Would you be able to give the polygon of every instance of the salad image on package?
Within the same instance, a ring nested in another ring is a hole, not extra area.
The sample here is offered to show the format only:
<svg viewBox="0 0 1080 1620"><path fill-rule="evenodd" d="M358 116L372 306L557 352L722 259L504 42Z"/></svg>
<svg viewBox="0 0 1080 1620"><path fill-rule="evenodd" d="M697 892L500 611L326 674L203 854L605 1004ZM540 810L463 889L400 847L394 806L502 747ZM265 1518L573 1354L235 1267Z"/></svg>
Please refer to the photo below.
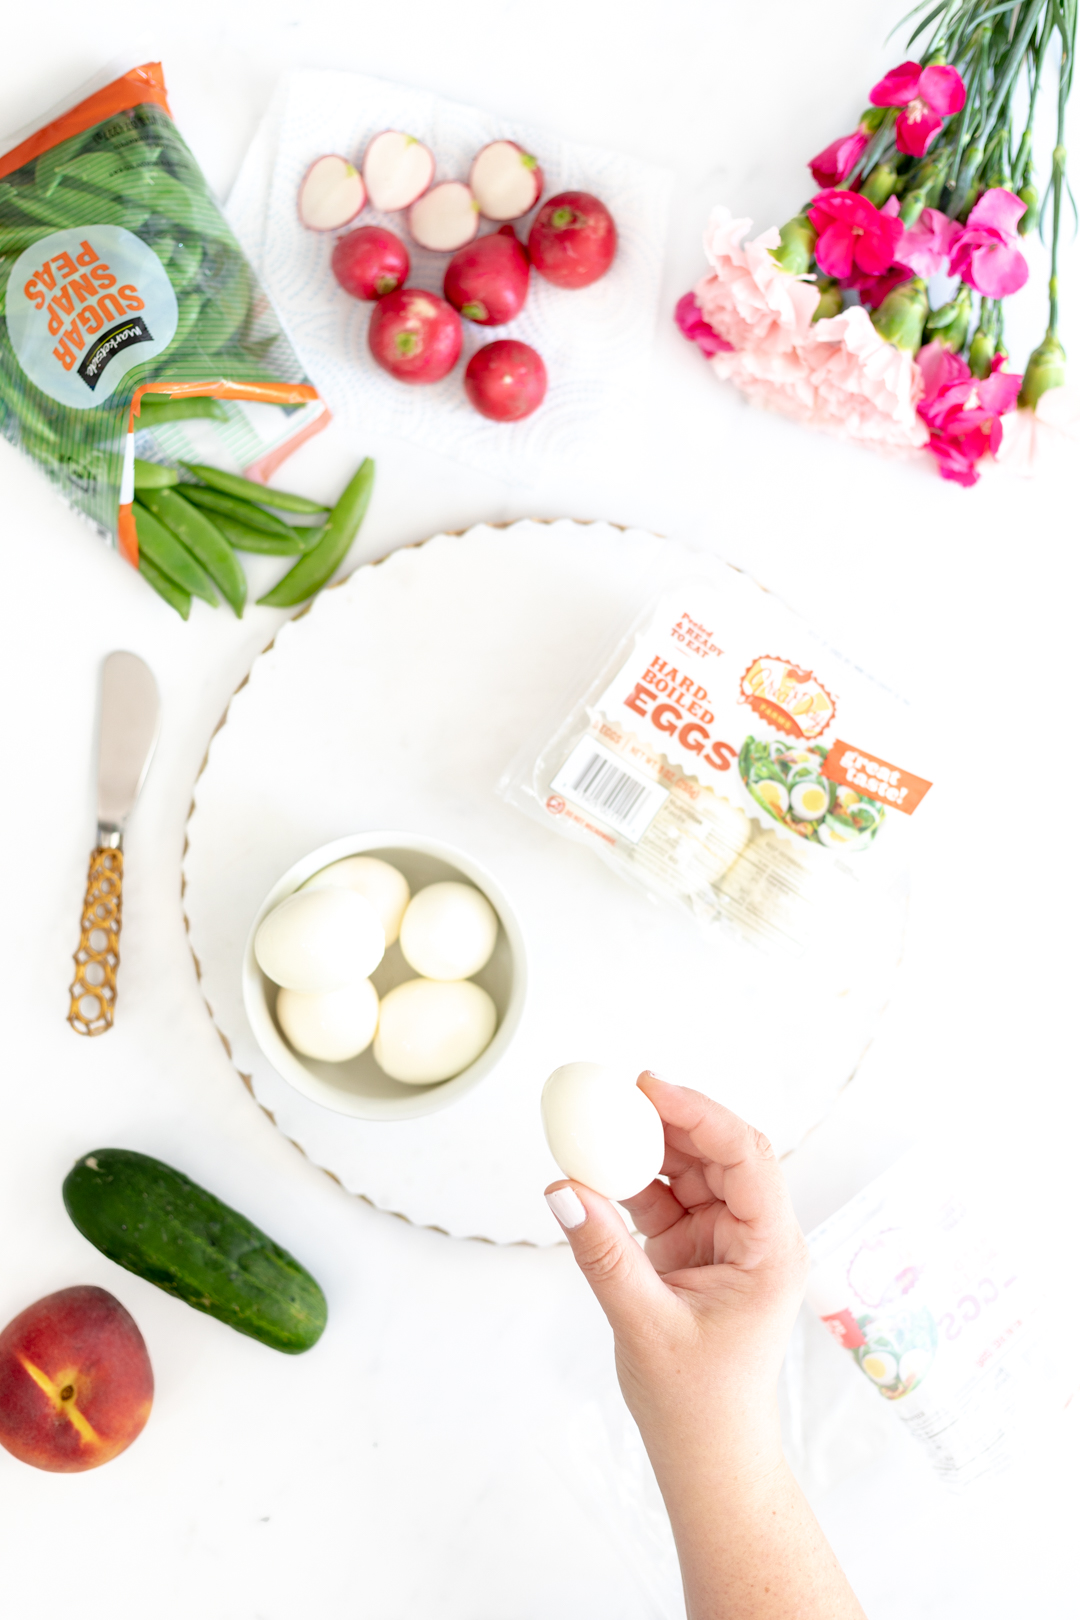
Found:
<svg viewBox="0 0 1080 1620"><path fill-rule="evenodd" d="M113 81L0 157L0 288L4 318L0 334L0 429L42 468L60 493L160 589L161 555L153 540L170 556L175 550L154 523L140 545L134 502L138 465L145 469L190 446L183 438L169 445L171 425L190 421L217 431L225 457L261 483L294 447L328 419L192 156L172 123L159 64L148 64ZM179 481L171 468L142 476L163 487ZM259 402L264 412L257 427L239 401Z"/></svg>
<svg viewBox="0 0 1080 1620"><path fill-rule="evenodd" d="M716 564L706 573L687 579L645 610L592 686L547 742L531 747L503 781L504 796L560 832L591 845L609 864L656 896L683 904L703 923L770 949L826 952L830 934L858 932L857 912L880 880L897 871L905 824L932 784L909 769L918 745L908 707L837 654L773 598L735 570Z"/></svg>

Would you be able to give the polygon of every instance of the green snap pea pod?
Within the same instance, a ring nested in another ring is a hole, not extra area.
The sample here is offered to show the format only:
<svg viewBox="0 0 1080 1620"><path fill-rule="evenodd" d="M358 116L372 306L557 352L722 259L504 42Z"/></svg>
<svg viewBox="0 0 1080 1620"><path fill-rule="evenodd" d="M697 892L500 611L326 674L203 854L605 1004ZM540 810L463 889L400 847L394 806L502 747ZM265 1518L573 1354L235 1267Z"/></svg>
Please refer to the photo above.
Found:
<svg viewBox="0 0 1080 1620"><path fill-rule="evenodd" d="M40 225L0 225L0 254L15 258L42 236Z"/></svg>
<svg viewBox="0 0 1080 1620"><path fill-rule="evenodd" d="M139 572L153 588L184 620L188 619L191 608L191 595L177 585L148 559L144 553L140 553Z"/></svg>
<svg viewBox="0 0 1080 1620"><path fill-rule="evenodd" d="M358 532L369 505L374 479L374 461L366 457L331 512L321 538L314 548L304 554L298 562L272 590L259 599L260 604L278 607L292 607L309 598L328 581L346 555Z"/></svg>
<svg viewBox="0 0 1080 1620"><path fill-rule="evenodd" d="M166 270L174 290L178 296L186 291L195 280L202 266L202 252L198 244L180 243L175 247L167 265Z"/></svg>
<svg viewBox="0 0 1080 1620"><path fill-rule="evenodd" d="M134 461L134 486L136 490L169 487L179 482L179 476L175 468L152 462L136 457Z"/></svg>
<svg viewBox="0 0 1080 1620"><path fill-rule="evenodd" d="M330 508L300 495L280 490L233 475L204 464L181 463L203 483L212 488L246 501L297 513L319 515L327 512Z"/></svg>
<svg viewBox="0 0 1080 1620"><path fill-rule="evenodd" d="M213 291L204 314L200 337L201 345L208 355L223 349L236 338L247 317L251 303L249 278L245 266L238 264L232 279L228 286L220 291Z"/></svg>
<svg viewBox="0 0 1080 1620"><path fill-rule="evenodd" d="M207 418L220 421L229 421L228 413L220 401L208 396L179 397L158 402L155 396L144 395L140 403L140 415L134 419L136 430L166 423L199 418Z"/></svg>
<svg viewBox="0 0 1080 1620"><path fill-rule="evenodd" d="M246 597L246 578L233 551L219 529L212 523L206 514L183 499L175 488L141 491L140 500L196 557L237 614L241 618Z"/></svg>
<svg viewBox="0 0 1080 1620"><path fill-rule="evenodd" d="M211 578L191 553L146 507L136 500L133 508L139 545L140 557L145 553L153 565L191 595L196 596L216 607L219 601Z"/></svg>
<svg viewBox="0 0 1080 1620"><path fill-rule="evenodd" d="M322 528L287 530L287 538L251 528L222 514L215 514L214 522L236 550L252 553L282 556L295 556L307 550L321 536ZM192 486L183 485L184 492L190 494Z"/></svg>
<svg viewBox="0 0 1080 1620"><path fill-rule="evenodd" d="M221 514L247 526L284 539L290 538L291 530L281 519L249 502L213 489L192 485L185 485L183 491L185 498L215 514Z"/></svg>
<svg viewBox="0 0 1080 1620"><path fill-rule="evenodd" d="M199 292L191 292L179 300L179 308L177 324L173 337L163 353L167 355L179 353L200 315L205 302Z"/></svg>

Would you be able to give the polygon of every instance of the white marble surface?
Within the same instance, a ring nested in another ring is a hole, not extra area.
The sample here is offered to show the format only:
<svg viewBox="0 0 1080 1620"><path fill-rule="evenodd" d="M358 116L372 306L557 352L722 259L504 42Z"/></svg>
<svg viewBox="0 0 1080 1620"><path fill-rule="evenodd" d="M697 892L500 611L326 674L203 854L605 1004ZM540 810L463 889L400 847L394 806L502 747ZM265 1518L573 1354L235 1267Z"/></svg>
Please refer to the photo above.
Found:
<svg viewBox="0 0 1080 1620"><path fill-rule="evenodd" d="M222 707L282 615L199 613L183 626L60 505L34 470L1 445L4 923L2 938L4 1132L0 1136L0 1319L74 1281L112 1288L139 1319L159 1385L153 1419L135 1449L103 1470L75 1478L37 1473L0 1452L5 1595L19 1611L182 1620L289 1620L308 1613L393 1620L650 1620L679 1614L673 1573L613 1382L606 1329L566 1253L455 1242L375 1212L320 1175L272 1126L239 1083L204 1012L184 937L178 868L192 781ZM944 767L917 825L918 878L902 983L876 1043L830 1119L788 1165L804 1222L820 1221L921 1131L947 1131L962 1151L990 1153L1008 1202L1017 1158L1039 1161L1048 1191L1068 1183L1077 1118L1074 1037L1076 490L986 482L970 494L744 409L662 322L639 439L535 487L510 486L374 432L360 440L333 429L298 454L289 481L331 494L361 452L379 457L379 486L354 563L442 530L525 515L601 517L666 533L748 568L855 659L935 712ZM145 55L163 57L179 125L223 196L283 68L335 66L401 80L673 168L676 177L663 292L667 308L700 271L699 227L717 199L767 220L791 214L808 189L800 161L853 122L867 87L900 53L881 44L900 7L843 0L827 11L781 0L766 8L683 0L663 12L638 0L619 8L551 0L541 14L487 0L460 12L417 0L407 10L194 1L183 9L144 6ZM872 1391L853 1383L848 1476L814 1488L815 1505L873 1620L1074 1616L1077 1471L1062 1442L1035 1468L958 1501L943 1496L904 1436L890 1435ZM92 1252L64 1216L59 1183L75 1155L102 1144L129 1145L174 1161L260 1221L318 1273L331 1300L331 1326L314 1353L289 1361L180 1306ZM120 1020L105 1040L79 1042L62 1020L92 824L91 733L99 660L116 645L142 653L158 672L165 714L160 751L129 833ZM127 22L58 0L47 17L26 9L6 21L0 102L11 125L30 118L131 43ZM1075 252L1068 254L1064 341L1078 351ZM1019 1200L1014 1218L1037 1244L1048 1218L1041 1201ZM1037 296L1016 345L1038 334Z"/></svg>

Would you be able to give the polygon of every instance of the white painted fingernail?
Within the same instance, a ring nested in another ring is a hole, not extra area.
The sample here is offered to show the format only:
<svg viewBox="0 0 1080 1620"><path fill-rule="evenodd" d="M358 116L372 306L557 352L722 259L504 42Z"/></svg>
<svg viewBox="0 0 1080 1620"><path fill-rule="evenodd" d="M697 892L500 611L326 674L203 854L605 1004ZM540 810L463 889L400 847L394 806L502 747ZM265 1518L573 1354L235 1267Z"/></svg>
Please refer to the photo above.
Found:
<svg viewBox="0 0 1080 1620"><path fill-rule="evenodd" d="M586 1210L577 1195L571 1187L564 1187L545 1194L546 1201L556 1218L565 1229L572 1230L584 1223L587 1217Z"/></svg>

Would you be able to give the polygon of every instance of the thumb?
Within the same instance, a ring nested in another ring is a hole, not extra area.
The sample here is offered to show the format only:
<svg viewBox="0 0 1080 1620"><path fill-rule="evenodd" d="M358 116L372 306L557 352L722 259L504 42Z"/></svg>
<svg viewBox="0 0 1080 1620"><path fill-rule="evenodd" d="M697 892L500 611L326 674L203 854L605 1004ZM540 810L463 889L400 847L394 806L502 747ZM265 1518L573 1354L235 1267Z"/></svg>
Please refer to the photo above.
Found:
<svg viewBox="0 0 1080 1620"><path fill-rule="evenodd" d="M547 1189L544 1196L564 1232L574 1257L607 1317L617 1338L629 1339L641 1333L643 1323L672 1308L670 1293L610 1201L579 1183L560 1182Z"/></svg>

